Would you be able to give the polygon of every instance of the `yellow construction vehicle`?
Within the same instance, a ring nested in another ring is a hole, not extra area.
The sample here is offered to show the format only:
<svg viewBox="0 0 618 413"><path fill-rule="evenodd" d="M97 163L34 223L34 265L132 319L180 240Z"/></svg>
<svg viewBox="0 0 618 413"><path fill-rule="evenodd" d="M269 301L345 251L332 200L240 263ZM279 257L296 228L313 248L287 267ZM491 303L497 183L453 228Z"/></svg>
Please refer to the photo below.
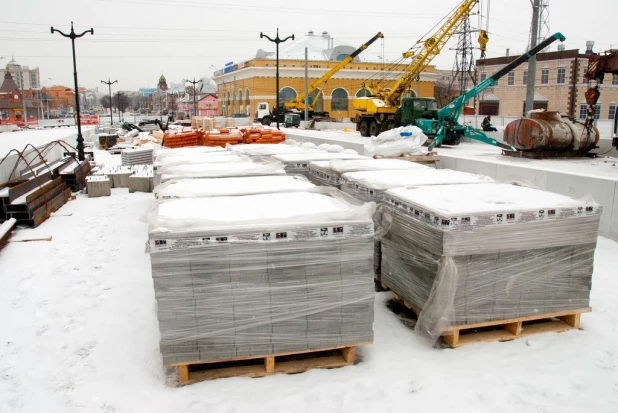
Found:
<svg viewBox="0 0 618 413"><path fill-rule="evenodd" d="M323 90L318 89L323 85L335 74L351 62L362 52L378 39L385 37L380 31L367 42L363 44L351 54L347 56L325 74L308 86L308 95L311 95L317 88L319 91L313 98L305 99L304 92L300 93L293 101L284 102L281 106L279 113L279 122L284 122L284 117L286 112L294 112L299 114L302 118L304 117L305 101L308 100L308 112L309 118L318 115L328 117L328 112L323 112L319 114L314 113L315 104ZM260 102L256 114L256 121L260 121L263 125L269 125L278 112L273 108L272 114L268 109L268 102Z"/></svg>
<svg viewBox="0 0 618 413"><path fill-rule="evenodd" d="M440 52L447 42L459 28L479 0L464 0L446 19L445 23L431 36L424 40L420 40L408 51L404 53L403 57L412 59L399 78L391 89L377 87L374 83L369 85L371 96L353 98L353 108L358 112L354 119L362 136L375 136L382 132L401 125L401 120L397 116L397 112L402 103L402 95L420 75L423 71ZM422 99L416 98L416 102L411 106L418 107L418 113L435 111L437 105L433 99ZM408 119L407 123L412 120Z"/></svg>

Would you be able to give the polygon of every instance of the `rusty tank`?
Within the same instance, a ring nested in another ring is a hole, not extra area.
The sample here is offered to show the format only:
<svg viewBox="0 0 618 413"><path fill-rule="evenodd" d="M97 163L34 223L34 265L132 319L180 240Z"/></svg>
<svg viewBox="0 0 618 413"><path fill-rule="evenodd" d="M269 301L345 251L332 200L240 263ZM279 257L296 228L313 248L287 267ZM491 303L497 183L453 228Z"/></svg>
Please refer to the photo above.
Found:
<svg viewBox="0 0 618 413"><path fill-rule="evenodd" d="M528 117L516 120L508 124L504 130L504 141L520 151L578 151L585 153L596 147L599 140L599 130L593 126L589 134L583 123L572 121L561 116L559 112L545 111L543 112L530 112Z"/></svg>

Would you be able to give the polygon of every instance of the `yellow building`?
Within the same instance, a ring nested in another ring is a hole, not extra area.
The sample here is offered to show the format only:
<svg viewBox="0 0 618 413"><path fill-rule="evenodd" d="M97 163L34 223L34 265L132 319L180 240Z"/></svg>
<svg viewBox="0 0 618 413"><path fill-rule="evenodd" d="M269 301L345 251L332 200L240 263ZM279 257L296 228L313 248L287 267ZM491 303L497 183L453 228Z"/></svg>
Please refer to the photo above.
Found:
<svg viewBox="0 0 618 413"><path fill-rule="evenodd" d="M587 107L585 97L585 93L589 86L584 76L588 62L588 51L584 54L580 54L578 49L541 53L537 54L537 70L535 84L534 108L560 112L563 115L581 119L585 119ZM523 116L528 75L527 62L500 79L498 83L484 92L478 99L478 113L482 115ZM601 94L597 107L597 119L613 119L616 113L618 98L618 76L606 75L603 83L600 88ZM517 58L519 56L506 56L488 59L483 62L477 60L477 69L481 81Z"/></svg>
<svg viewBox="0 0 618 413"><path fill-rule="evenodd" d="M258 102L269 102L271 109L276 104L276 62L274 53L269 53L259 50L255 57L239 63L228 63L225 68L215 72L214 80L217 85L219 100L219 112L224 116L245 115L254 117ZM333 119L352 118L355 114L352 104L353 97L370 94L368 88L372 80L381 80L380 86L386 88L391 87L406 66L405 64L394 65L381 63L378 55L373 53L370 46L320 88L321 92L315 104L315 112L327 111ZM284 43L280 45L279 77L280 95L281 101L293 100L297 95L304 92L305 66L305 48L308 48L308 81L310 85L317 80L357 48L339 42L325 32L318 36L311 33L289 44ZM428 73L423 72L418 82L414 82L409 93L414 96L433 97L434 89L434 78ZM429 66L426 72L433 72L435 67Z"/></svg>

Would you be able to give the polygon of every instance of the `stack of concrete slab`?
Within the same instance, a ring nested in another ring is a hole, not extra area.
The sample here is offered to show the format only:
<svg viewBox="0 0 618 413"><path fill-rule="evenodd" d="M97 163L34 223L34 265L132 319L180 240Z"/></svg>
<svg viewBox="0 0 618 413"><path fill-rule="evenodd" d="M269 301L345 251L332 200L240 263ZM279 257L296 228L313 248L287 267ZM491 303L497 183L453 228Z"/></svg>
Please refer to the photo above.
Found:
<svg viewBox="0 0 618 413"><path fill-rule="evenodd" d="M371 159L367 157L355 154L322 152L318 153L311 152L309 153L303 153L274 155L273 158L278 161L282 162L285 166L286 173L301 174L309 177L309 163L315 161L322 161L338 159Z"/></svg>
<svg viewBox="0 0 618 413"><path fill-rule="evenodd" d="M491 178L484 176L444 169L438 170L426 167L417 168L409 170L383 170L354 172L344 173L341 177L341 190L365 202L373 201L379 203L383 201L385 191L392 188L450 184L466 184L488 182L494 182ZM375 240L374 270L376 279L380 279L382 261L381 246L381 240ZM418 166L412 162L407 162Z"/></svg>
<svg viewBox="0 0 618 413"><path fill-rule="evenodd" d="M392 211L387 233L382 239L382 281L421 313L417 326L435 337L448 326L470 324L579 309L588 307L594 257L601 207L593 202L579 200L535 189L505 184L472 184L390 189L386 193L386 202Z"/></svg>
<svg viewBox="0 0 618 413"><path fill-rule="evenodd" d="M229 145L228 149L233 152L250 156L269 156L286 154L309 153L324 153L324 151L302 147L298 145L282 144L240 144L238 145Z"/></svg>
<svg viewBox="0 0 618 413"><path fill-rule="evenodd" d="M139 165L152 164L154 159L153 154L153 149L150 148L146 149L125 149L121 151L121 161L122 165Z"/></svg>
<svg viewBox="0 0 618 413"><path fill-rule="evenodd" d="M409 170L423 168L427 168L426 166L416 163L402 160L390 159L364 159L360 160L342 160L320 161L314 161L309 164L309 179L313 182L319 185L330 186L340 188L341 182L341 176L345 173L364 171L393 170Z"/></svg>
<svg viewBox="0 0 618 413"><path fill-rule="evenodd" d="M295 192L308 191L314 189L315 185L311 183L303 176L254 176L252 177L238 177L211 179L194 179L174 180L166 182L156 187L155 196L158 199L191 198L222 196L250 195L281 192Z"/></svg>
<svg viewBox="0 0 618 413"><path fill-rule="evenodd" d="M372 259L374 203L353 205L344 199L336 190L319 193L303 192L169 200L158 204L149 214L149 242L158 318L161 335L160 348L165 364L225 360L234 358L299 352L372 342L373 290Z"/></svg>
<svg viewBox="0 0 618 413"><path fill-rule="evenodd" d="M220 178L227 177L262 176L285 175L285 171L281 162L253 162L249 160L244 160L236 162L228 162L201 164L190 164L159 167L155 172L155 185L171 180L186 179Z"/></svg>
<svg viewBox="0 0 618 413"><path fill-rule="evenodd" d="M352 195L361 200L378 202L382 200L385 191L392 188L432 185L457 184L480 183L494 181L490 177L445 169L438 170L430 168L418 168L413 170L409 170L391 171L392 170L352 172L343 174L341 180L341 190Z"/></svg>

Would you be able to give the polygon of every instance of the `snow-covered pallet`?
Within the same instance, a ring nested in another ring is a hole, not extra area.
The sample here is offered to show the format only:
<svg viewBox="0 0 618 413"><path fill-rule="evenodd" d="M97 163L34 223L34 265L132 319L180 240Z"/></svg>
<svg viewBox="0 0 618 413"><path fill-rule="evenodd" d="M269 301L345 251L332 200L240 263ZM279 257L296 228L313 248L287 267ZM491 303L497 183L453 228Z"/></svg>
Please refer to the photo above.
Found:
<svg viewBox="0 0 618 413"><path fill-rule="evenodd" d="M205 363L200 362L169 365L178 368L179 384L185 385L207 380L231 377L261 377L280 373L287 374L300 373L308 370L320 368L336 368L353 364L356 356L356 346L344 346L290 353L284 353L262 356L244 357Z"/></svg>
<svg viewBox="0 0 618 413"><path fill-rule="evenodd" d="M432 152L425 155L409 155L393 156L375 155L373 159L392 159L403 160L422 164L429 165L435 165L437 168L437 163L439 162L439 158L437 152Z"/></svg>
<svg viewBox="0 0 618 413"><path fill-rule="evenodd" d="M579 329L581 314L593 311L590 306L578 309L506 319L452 326L442 332L441 336L450 347L454 348L469 344L483 342L508 341L544 333L553 332L557 333L575 329ZM418 316L419 311L402 298L396 292L390 291L397 302L409 309ZM390 288L382 283L383 288L388 289Z"/></svg>

